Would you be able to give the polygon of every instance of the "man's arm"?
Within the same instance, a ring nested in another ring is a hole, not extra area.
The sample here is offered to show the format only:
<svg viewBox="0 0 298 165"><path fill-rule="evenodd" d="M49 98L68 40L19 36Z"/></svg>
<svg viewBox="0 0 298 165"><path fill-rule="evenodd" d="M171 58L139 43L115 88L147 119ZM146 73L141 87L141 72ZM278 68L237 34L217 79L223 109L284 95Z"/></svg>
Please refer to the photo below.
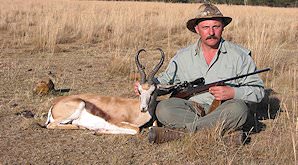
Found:
<svg viewBox="0 0 298 165"><path fill-rule="evenodd" d="M239 87L231 87L233 88L235 92L234 99L239 99L244 100L250 102L259 102L263 99L264 95L264 86L263 82L260 78L258 74L257 74L249 76L240 79L236 81L239 85ZM246 56L248 57L244 58L242 62L244 63L237 68L238 72L238 76L239 75L245 74L253 72L257 70L256 66L251 56Z"/></svg>

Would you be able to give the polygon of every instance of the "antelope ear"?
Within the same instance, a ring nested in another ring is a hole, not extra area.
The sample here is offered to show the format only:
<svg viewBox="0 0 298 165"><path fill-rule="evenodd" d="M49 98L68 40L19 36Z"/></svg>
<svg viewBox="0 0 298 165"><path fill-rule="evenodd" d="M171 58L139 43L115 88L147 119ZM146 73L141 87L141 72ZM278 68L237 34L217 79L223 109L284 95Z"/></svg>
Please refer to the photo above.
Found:
<svg viewBox="0 0 298 165"><path fill-rule="evenodd" d="M139 88L137 88L139 93L140 95L143 89L142 86L139 82L138 87Z"/></svg>

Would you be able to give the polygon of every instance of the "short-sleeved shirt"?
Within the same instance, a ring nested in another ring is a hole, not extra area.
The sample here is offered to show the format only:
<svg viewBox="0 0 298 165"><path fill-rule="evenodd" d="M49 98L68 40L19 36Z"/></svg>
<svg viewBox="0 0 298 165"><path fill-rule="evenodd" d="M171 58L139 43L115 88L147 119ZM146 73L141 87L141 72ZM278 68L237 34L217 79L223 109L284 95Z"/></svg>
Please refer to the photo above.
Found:
<svg viewBox="0 0 298 165"><path fill-rule="evenodd" d="M174 57L171 60L166 70L160 74L157 78L158 82L162 84L168 84L172 79L175 84L180 83L186 81L190 82L202 77L205 79L205 84L211 83L233 77L245 74L251 73L257 70L256 66L251 56L251 52L241 46L225 40L221 39L218 50L216 54L209 65L207 64L200 46L201 43L200 38L196 43L189 46L178 51ZM238 79L227 82L225 83L235 89L235 94L234 98L244 100L248 102L260 102L264 95L264 86L262 81L257 74L246 77ZM215 97L208 92L196 95L190 98L190 100L203 104L211 104L214 98Z"/></svg>

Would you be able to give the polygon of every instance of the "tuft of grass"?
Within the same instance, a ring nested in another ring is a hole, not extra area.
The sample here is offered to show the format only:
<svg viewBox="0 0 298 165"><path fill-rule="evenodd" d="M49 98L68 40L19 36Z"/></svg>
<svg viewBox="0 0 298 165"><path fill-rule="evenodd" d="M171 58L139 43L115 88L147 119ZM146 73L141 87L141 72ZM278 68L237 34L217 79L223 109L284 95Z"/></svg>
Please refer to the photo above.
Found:
<svg viewBox="0 0 298 165"><path fill-rule="evenodd" d="M129 75L132 69L133 69L134 63L132 64L131 58L129 53L127 53L120 51L115 51L117 52L113 53L110 61L108 66L108 73L111 75L123 76L124 75Z"/></svg>

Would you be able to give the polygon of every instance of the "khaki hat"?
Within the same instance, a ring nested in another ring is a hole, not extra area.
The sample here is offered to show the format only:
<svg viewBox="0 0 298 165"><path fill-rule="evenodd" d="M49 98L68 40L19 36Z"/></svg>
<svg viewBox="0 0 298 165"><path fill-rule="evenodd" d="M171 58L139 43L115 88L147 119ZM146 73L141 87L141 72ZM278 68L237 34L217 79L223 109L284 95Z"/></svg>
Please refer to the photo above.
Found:
<svg viewBox="0 0 298 165"><path fill-rule="evenodd" d="M225 27L226 26L232 21L232 18L230 17L225 17L216 6L211 4L205 3L206 4L202 4L198 9L198 13L196 17L192 19L188 20L187 24L187 28L191 31L195 33L196 33L195 28L196 25L200 22L204 20L207 20L215 18L222 18Z"/></svg>

